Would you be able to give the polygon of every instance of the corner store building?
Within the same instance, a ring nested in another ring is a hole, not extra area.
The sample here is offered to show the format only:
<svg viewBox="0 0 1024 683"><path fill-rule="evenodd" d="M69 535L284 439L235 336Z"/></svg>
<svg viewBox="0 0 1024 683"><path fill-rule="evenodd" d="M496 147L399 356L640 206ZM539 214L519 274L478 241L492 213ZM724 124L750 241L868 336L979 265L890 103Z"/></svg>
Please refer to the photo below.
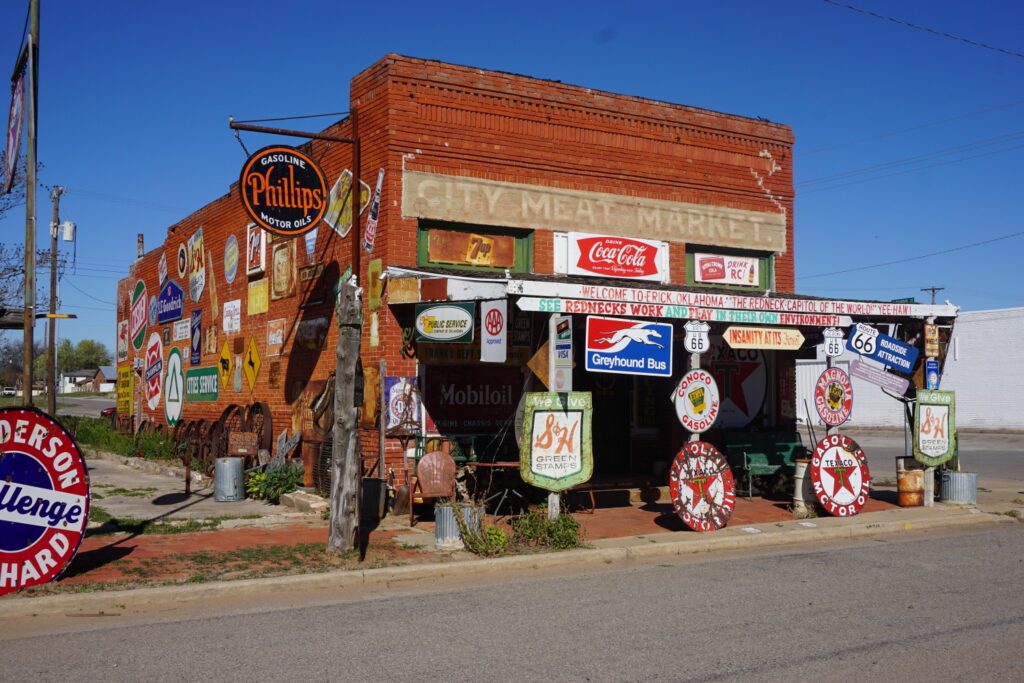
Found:
<svg viewBox="0 0 1024 683"><path fill-rule="evenodd" d="M788 127L770 122L498 72L388 55L351 79L350 110L358 112L362 178L370 183L384 170L379 228L372 254L362 254L358 277L365 288L362 366L371 370L384 358L388 376L418 377L430 416L443 432L500 433L496 448L515 449L509 429L522 391L543 389L522 363L545 340L547 313L519 311L520 294L534 299L595 300L586 309L634 318L663 316L665 304L734 311L740 301L757 323L762 306L747 298L764 298L770 311L853 315L855 320L900 323L911 337L925 316L955 316L951 307L823 301L794 296L792 134ZM273 433L301 431L308 442L317 439L311 410L333 368L337 328L330 291L351 260L353 233L321 224L314 241L295 237L292 264L293 292L259 305L259 288L268 287L279 242L267 243L264 268L249 270L246 257L247 220L235 184L228 193L169 228L164 243L135 262L118 289L118 321L130 321L132 290L141 279L150 295L159 291L159 260L164 257L186 294L184 317L200 309L202 335L200 367L217 367L225 343L235 366L254 346L261 362L251 390L246 379L222 382L215 401L185 401L182 420L216 420L227 405L266 402L273 417ZM579 350L573 388L595 393L595 475L650 473L675 452L685 437L666 396L687 366L681 348L676 349L673 378L657 379L585 372ZM792 352L735 352L719 343L709 365L723 387L723 410L734 428L786 429L796 418ZM492 299L508 296L513 334L506 364L480 363L477 346L413 343L415 301ZM572 233L649 240L660 252L655 281L566 275ZM206 282L196 301L190 300L188 283L176 277L176 253L202 229ZM321 165L330 185L352 166L350 146L314 140L301 148ZM739 263L745 275L726 285L694 264L718 258ZM224 255L230 237L241 247L236 276L227 282ZM386 439L386 463L401 473L404 453L398 439ZM377 430L364 420L363 458L377 460ZM135 399L142 420L166 421L162 396L155 408ZM124 369L145 354L129 341L117 365ZM238 329L224 327L226 302L240 306ZM325 129L326 134L351 136L350 118ZM188 368L188 340L172 341L167 346L180 348ZM830 321L800 327L808 338ZM578 349L585 315L574 316ZM280 349L267 337L283 328ZM621 303L655 305L620 312ZM249 307L252 288L257 290L257 307ZM712 322L713 336L727 325Z"/></svg>

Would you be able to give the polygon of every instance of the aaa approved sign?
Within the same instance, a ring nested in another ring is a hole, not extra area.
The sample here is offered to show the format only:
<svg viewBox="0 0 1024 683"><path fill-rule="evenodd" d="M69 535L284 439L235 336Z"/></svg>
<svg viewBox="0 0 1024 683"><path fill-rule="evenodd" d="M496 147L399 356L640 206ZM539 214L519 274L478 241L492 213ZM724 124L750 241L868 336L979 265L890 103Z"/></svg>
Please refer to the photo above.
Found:
<svg viewBox="0 0 1024 683"><path fill-rule="evenodd" d="M52 418L34 408L0 409L0 502L0 595L54 580L66 570L77 553L88 521L89 485L87 470L78 446L67 431Z"/></svg>

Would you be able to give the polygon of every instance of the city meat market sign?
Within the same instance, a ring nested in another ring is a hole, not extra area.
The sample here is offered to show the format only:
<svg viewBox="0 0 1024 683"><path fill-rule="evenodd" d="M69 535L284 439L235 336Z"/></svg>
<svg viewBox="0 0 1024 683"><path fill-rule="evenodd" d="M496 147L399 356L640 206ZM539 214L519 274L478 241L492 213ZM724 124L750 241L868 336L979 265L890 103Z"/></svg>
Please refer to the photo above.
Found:
<svg viewBox="0 0 1024 683"><path fill-rule="evenodd" d="M87 470L80 451L70 434L58 423L40 411L30 408L0 409L0 565L0 595L54 580L66 570L76 555L88 522L89 484Z"/></svg>
<svg viewBox="0 0 1024 683"><path fill-rule="evenodd" d="M698 441L685 444L673 462L670 475L669 488L675 511L685 524L695 531L702 532L723 528L731 518L735 502L735 481L725 457L712 444Z"/></svg>
<svg viewBox="0 0 1024 683"><path fill-rule="evenodd" d="M242 169L239 184L243 206L251 218L262 228L282 236L302 235L316 227L326 211L327 186L323 172L311 158L293 148L285 146L271 146L259 150L248 159Z"/></svg>
<svg viewBox="0 0 1024 683"><path fill-rule="evenodd" d="M783 213L742 210L726 207L646 198L412 171L404 171L403 177L402 216L409 218L427 218L466 223L535 229L539 224L553 230L580 231L623 237L655 239L776 252L786 252L786 221Z"/></svg>
<svg viewBox="0 0 1024 683"><path fill-rule="evenodd" d="M813 492L818 501L828 514L835 516L851 516L857 514L864 506L870 493L870 477L865 455L862 450L855 441L842 434L828 435L818 442L812 455L810 467Z"/></svg>
<svg viewBox="0 0 1024 683"><path fill-rule="evenodd" d="M570 392L566 393L527 393L521 443L520 476L525 483L553 492L560 492L590 480L593 470L592 440L591 436L592 398L590 392Z"/></svg>

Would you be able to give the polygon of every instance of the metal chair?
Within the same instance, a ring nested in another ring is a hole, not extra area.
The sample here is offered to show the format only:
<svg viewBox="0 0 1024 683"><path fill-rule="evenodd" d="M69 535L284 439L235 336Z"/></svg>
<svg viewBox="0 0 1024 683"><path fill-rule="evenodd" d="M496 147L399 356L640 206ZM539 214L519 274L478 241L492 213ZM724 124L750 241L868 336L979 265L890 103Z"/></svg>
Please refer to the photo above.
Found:
<svg viewBox="0 0 1024 683"><path fill-rule="evenodd" d="M456 478L456 462L448 452L447 444L444 444L444 450L429 452L421 458L416 466L414 482L410 491L410 527L415 525L415 499L419 496L424 503L431 499L444 498L453 498L455 494Z"/></svg>

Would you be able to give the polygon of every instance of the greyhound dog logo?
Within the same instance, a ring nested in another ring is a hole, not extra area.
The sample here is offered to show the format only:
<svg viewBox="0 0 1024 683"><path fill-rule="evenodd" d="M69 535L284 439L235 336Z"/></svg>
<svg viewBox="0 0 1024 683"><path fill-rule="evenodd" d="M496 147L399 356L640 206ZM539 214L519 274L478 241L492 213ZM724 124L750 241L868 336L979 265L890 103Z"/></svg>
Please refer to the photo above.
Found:
<svg viewBox="0 0 1024 683"><path fill-rule="evenodd" d="M617 352L634 342L644 345L649 345L657 347L659 349L664 349L663 345L652 339L661 339L661 334L655 329L638 328L634 327L630 328L624 328L617 330L607 337L594 339L594 343L607 343L611 345L610 348L603 350L607 352Z"/></svg>

